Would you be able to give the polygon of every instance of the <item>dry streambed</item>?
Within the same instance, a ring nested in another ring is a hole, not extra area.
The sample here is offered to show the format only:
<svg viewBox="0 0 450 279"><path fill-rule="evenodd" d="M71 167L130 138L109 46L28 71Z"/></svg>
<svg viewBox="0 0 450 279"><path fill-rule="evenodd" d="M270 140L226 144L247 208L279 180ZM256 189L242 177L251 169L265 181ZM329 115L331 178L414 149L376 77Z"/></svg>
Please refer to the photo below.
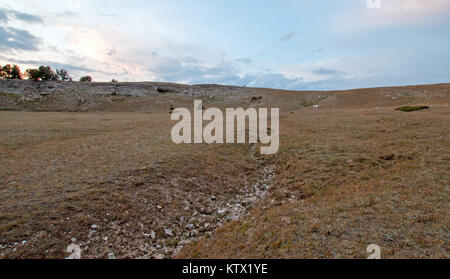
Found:
<svg viewBox="0 0 450 279"><path fill-rule="evenodd" d="M94 256L103 256L107 254L109 258L120 257L159 258L169 258L174 256L187 244L205 237L209 237L216 229L229 222L236 221L245 216L252 206L265 198L274 176L272 169L268 166L264 166L262 162L254 156L255 149L253 145L250 149L250 158L254 161L255 169L250 171L257 174L253 181L241 180L231 188L218 187L210 183L203 184L199 181L209 179L201 176L186 179L179 176L170 178L166 183L166 188L157 187L144 188L134 194L133 201L141 205L141 209L135 211L147 210L149 214L143 214L139 217L131 218L124 224L119 221L113 221L100 226L106 226L107 236L99 230L99 225L95 224L91 227L87 242L79 243L85 247L93 246L85 250ZM116 180L115 183L124 183L145 177L148 170L141 170L132 175ZM133 184L146 185L145 181L133 182ZM134 244L130 246L129 241L133 240ZM151 192L153 197L146 197ZM128 227L138 229L127 230ZM137 245L139 243L137 250L133 250Z"/></svg>

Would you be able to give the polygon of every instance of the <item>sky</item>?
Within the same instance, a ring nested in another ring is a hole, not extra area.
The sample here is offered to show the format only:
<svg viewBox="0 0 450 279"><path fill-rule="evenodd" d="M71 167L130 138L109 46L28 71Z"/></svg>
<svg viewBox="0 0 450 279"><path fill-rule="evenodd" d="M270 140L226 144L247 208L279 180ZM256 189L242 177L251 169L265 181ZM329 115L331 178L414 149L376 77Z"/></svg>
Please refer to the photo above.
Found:
<svg viewBox="0 0 450 279"><path fill-rule="evenodd" d="M90 74L95 81L159 81L192 84L210 83L298 90L328 90L450 82L450 0L379 0L380 5L368 5L367 0L197 0L130 0L126 1L104 0L29 1L23 0L0 0L0 65L17 64L24 70L44 65L68 70L74 79Z"/></svg>

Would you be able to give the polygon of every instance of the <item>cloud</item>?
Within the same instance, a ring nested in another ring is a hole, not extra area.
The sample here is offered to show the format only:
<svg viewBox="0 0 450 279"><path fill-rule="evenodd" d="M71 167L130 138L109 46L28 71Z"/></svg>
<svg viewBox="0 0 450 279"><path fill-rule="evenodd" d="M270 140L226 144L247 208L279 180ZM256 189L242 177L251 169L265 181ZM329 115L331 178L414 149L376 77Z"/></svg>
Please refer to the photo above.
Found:
<svg viewBox="0 0 450 279"><path fill-rule="evenodd" d="M27 31L25 30L19 29L12 27L0 27L0 49L4 51L21 50L37 50L40 42L39 38L36 37Z"/></svg>
<svg viewBox="0 0 450 279"><path fill-rule="evenodd" d="M73 63L67 62L60 62L49 60L35 60L31 59L27 60L21 59L17 59L13 57L2 55L0 55L0 61L4 61L8 63L12 63L24 65L27 65L27 67L38 67L42 65L46 66L50 66L54 69L64 69L68 70L72 77L75 79L87 74L91 75L97 80L109 80L113 77L123 77L129 74L125 68L107 64L96 61L87 60L83 57L73 57L69 60L74 61L78 61ZM95 68L91 67L87 67L83 65L90 65L95 64ZM100 75L107 79L97 79ZM85 61L84 63L80 63L80 61Z"/></svg>
<svg viewBox="0 0 450 279"><path fill-rule="evenodd" d="M301 77L288 77L280 73L272 73L260 72L243 74L239 64L243 63L235 60L222 60L214 64L207 64L199 60L194 64L186 64L181 61L184 59L177 59L166 57L160 57L157 67L152 67L148 69L150 75L154 76L156 80L192 84L220 84L240 86L264 87L271 88L293 89L301 87L303 80Z"/></svg>
<svg viewBox="0 0 450 279"><path fill-rule="evenodd" d="M52 61L32 60L25 60L17 59L0 55L0 59L14 63L20 64L33 65L37 67L43 65L47 66L48 65L52 67L53 68L61 69L65 69L71 71L75 71L92 72L96 70L88 68L87 68L70 64L56 62Z"/></svg>
<svg viewBox="0 0 450 279"><path fill-rule="evenodd" d="M365 32L370 28L376 28L396 25L401 26L405 26L429 24L443 24L441 20L447 22L450 15L450 1L446 0L434 0L430 1L416 0L382 0L381 8L367 8L365 1L359 8L349 7L348 11L337 16L336 21L334 25L336 30L350 31L361 30Z"/></svg>
<svg viewBox="0 0 450 279"><path fill-rule="evenodd" d="M294 77L287 77L280 73L269 73L263 72L243 73L241 68L242 64L241 59L228 60L221 58L214 63L206 62L196 58L191 57L187 60L192 63L186 63L186 57L182 57L178 58L161 55L148 60L143 57L142 63L149 63L149 65L141 75L151 77L155 81L163 81L190 84L218 84L242 86L244 85L258 87L283 88L287 89L298 87L302 81L302 78ZM246 58L244 61L249 62Z"/></svg>
<svg viewBox="0 0 450 279"><path fill-rule="evenodd" d="M64 18L73 17L74 17L78 14L70 10L66 10L64 11L63 11L55 13L55 16Z"/></svg>
<svg viewBox="0 0 450 279"><path fill-rule="evenodd" d="M303 82L303 78L299 77L288 77L282 74L278 73L259 73L247 75L239 79L242 81L248 86L255 87L269 88L286 89L298 89L302 87Z"/></svg>
<svg viewBox="0 0 450 279"><path fill-rule="evenodd" d="M21 21L32 24L33 23L44 23L43 19L40 17L36 15L30 14L8 9L0 9L0 21L3 22L8 22L10 18L14 18Z"/></svg>
<svg viewBox="0 0 450 279"><path fill-rule="evenodd" d="M25 13L15 12L14 14L16 19L24 21L28 23L43 23L43 19L35 15L33 15Z"/></svg>
<svg viewBox="0 0 450 279"><path fill-rule="evenodd" d="M321 69L314 70L311 72L317 75L334 75L343 74L343 72L330 69L324 68L319 68Z"/></svg>
<svg viewBox="0 0 450 279"><path fill-rule="evenodd" d="M238 58L240 59L236 59L235 61L241 63L247 64L251 64L253 61L249 58Z"/></svg>
<svg viewBox="0 0 450 279"><path fill-rule="evenodd" d="M321 53L324 52L324 49L320 48L318 49L316 49L312 51L313 54L317 53Z"/></svg>
<svg viewBox="0 0 450 279"><path fill-rule="evenodd" d="M419 20L425 18L431 18L449 11L450 6L450 2L447 0L434 0L430 1L416 0L382 0L382 9L375 9L378 16L382 17L383 20L404 21L414 21Z"/></svg>
<svg viewBox="0 0 450 279"><path fill-rule="evenodd" d="M115 14L111 13L99 12L99 15L106 17L115 18L115 19L119 18L119 16Z"/></svg>
<svg viewBox="0 0 450 279"><path fill-rule="evenodd" d="M109 56L111 56L115 54L116 52L117 54L117 51L115 47L112 47L114 48L108 49L106 50L106 54Z"/></svg>
<svg viewBox="0 0 450 279"><path fill-rule="evenodd" d="M0 22L6 23L8 20L8 18L6 14L3 10L0 9Z"/></svg>
<svg viewBox="0 0 450 279"><path fill-rule="evenodd" d="M184 63L198 63L199 61L198 59L190 56L185 56L185 57L181 59Z"/></svg>
<svg viewBox="0 0 450 279"><path fill-rule="evenodd" d="M279 41L282 42L284 42L292 39L296 34L296 32L292 31L281 37Z"/></svg>
<svg viewBox="0 0 450 279"><path fill-rule="evenodd" d="M180 82L193 84L198 83L225 83L231 79L234 79L236 74L239 72L237 68L232 63L224 61L220 63L211 65L207 65L200 63L183 63L185 58L178 59L167 57L160 57L158 63L154 66L148 69L149 72L159 80L174 82Z"/></svg>

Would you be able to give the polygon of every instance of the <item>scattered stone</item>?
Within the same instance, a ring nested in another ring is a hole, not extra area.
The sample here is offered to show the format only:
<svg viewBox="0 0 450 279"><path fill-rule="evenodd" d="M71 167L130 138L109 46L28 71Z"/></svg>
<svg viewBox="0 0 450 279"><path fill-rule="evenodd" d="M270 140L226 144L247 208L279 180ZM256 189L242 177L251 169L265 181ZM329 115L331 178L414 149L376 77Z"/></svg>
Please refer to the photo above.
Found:
<svg viewBox="0 0 450 279"><path fill-rule="evenodd" d="M216 212L221 215L222 215L226 213L227 211L227 209L225 208L221 208L223 209L220 209Z"/></svg>
<svg viewBox="0 0 450 279"><path fill-rule="evenodd" d="M164 230L165 234L169 236L173 236L173 231L172 230L168 228L164 228Z"/></svg>
<svg viewBox="0 0 450 279"><path fill-rule="evenodd" d="M214 212L210 209L208 208L202 208L200 209L200 213L201 213L205 215L210 215Z"/></svg>
<svg viewBox="0 0 450 279"><path fill-rule="evenodd" d="M229 219L233 221L238 221L239 219L239 214L235 213L233 213L230 217Z"/></svg>
<svg viewBox="0 0 450 279"><path fill-rule="evenodd" d="M194 227L194 224L190 223L192 224L188 224L184 227L191 229Z"/></svg>
<svg viewBox="0 0 450 279"><path fill-rule="evenodd" d="M379 158L382 160L390 161L394 160L395 156L394 154L387 154L389 155L380 156Z"/></svg>

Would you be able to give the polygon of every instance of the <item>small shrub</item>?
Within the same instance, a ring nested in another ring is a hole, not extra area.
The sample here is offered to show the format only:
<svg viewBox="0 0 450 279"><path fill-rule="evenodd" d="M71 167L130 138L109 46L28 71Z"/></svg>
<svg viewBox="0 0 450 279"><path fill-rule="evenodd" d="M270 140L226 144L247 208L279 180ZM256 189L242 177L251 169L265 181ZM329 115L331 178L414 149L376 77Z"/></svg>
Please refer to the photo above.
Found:
<svg viewBox="0 0 450 279"><path fill-rule="evenodd" d="M15 65L11 66L9 63L8 65L4 65L2 68L0 65L0 78L9 79L22 79L23 77L19 66Z"/></svg>
<svg viewBox="0 0 450 279"><path fill-rule="evenodd" d="M27 69L26 72L29 78L30 79L36 81L40 81L41 79L41 74L39 70L37 69Z"/></svg>
<svg viewBox="0 0 450 279"><path fill-rule="evenodd" d="M71 78L67 70L63 69L57 69L56 72L57 77L61 80L63 81L67 81L71 80Z"/></svg>
<svg viewBox="0 0 450 279"><path fill-rule="evenodd" d="M50 66L40 66L38 69L40 73L41 80L45 81L56 80L57 80L57 76L55 72L54 72Z"/></svg>
<svg viewBox="0 0 450 279"><path fill-rule="evenodd" d="M394 109L397 110L407 112L415 111L418 110L429 109L429 107L427 106L403 106L405 107L401 107Z"/></svg>
<svg viewBox="0 0 450 279"><path fill-rule="evenodd" d="M26 72L30 80L31 79L37 81L43 81L58 80L58 77L56 73L52 70L50 66L41 66L37 69L27 69Z"/></svg>
<svg viewBox="0 0 450 279"><path fill-rule="evenodd" d="M89 76L84 76L80 78L80 82L92 82L92 77L88 75Z"/></svg>

